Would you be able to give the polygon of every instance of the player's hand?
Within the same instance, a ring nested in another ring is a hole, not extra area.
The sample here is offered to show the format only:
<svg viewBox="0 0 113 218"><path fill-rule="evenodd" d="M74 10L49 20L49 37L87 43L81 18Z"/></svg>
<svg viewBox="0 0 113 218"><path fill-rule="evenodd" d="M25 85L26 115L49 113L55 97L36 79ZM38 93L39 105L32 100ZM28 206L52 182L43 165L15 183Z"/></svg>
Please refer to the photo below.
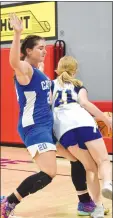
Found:
<svg viewBox="0 0 113 218"><path fill-rule="evenodd" d="M21 33L23 30L23 25L22 20L21 20L16 16L17 15L13 13L9 15L9 20L10 24L13 28L14 31L18 33Z"/></svg>
<svg viewBox="0 0 113 218"><path fill-rule="evenodd" d="M110 129L109 127L109 132L108 133L112 130L113 126L112 119L112 117L108 117L109 123Z"/></svg>
<svg viewBox="0 0 113 218"><path fill-rule="evenodd" d="M108 134L111 132L112 128L112 117L110 117L106 116L106 120L105 123L108 128Z"/></svg>

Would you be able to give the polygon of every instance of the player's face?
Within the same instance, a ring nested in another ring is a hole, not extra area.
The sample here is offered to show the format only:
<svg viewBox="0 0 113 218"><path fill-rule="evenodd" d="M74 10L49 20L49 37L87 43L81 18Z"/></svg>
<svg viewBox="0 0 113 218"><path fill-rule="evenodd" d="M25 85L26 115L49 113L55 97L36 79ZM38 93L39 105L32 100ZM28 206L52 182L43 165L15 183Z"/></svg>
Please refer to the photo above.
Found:
<svg viewBox="0 0 113 218"><path fill-rule="evenodd" d="M38 62L44 62L45 56L47 52L46 49L46 44L45 40L41 40L37 41L37 46L36 44L32 50L30 50L30 57L33 61L33 59Z"/></svg>

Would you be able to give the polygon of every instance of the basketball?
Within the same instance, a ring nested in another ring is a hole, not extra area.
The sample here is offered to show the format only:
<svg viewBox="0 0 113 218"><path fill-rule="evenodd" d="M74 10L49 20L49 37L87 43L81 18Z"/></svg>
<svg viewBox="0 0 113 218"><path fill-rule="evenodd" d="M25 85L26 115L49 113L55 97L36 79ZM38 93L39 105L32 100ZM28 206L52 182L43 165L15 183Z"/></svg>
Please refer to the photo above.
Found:
<svg viewBox="0 0 113 218"><path fill-rule="evenodd" d="M96 121L98 125L98 127L103 137L112 137L112 131L111 129L109 133L108 134L108 129L104 122L100 120L99 120L97 121ZM112 117L112 112L104 112L107 116Z"/></svg>

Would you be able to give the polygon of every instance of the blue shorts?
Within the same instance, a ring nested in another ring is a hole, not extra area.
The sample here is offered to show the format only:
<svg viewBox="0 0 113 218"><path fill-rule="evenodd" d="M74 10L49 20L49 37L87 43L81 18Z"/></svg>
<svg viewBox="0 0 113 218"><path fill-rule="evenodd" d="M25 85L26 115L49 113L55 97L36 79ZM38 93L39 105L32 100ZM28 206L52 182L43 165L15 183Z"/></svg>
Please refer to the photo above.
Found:
<svg viewBox="0 0 113 218"><path fill-rule="evenodd" d="M97 139L102 138L102 136L99 130L97 128L95 133L93 127L80 127L78 128L77 128L70 130L63 135L60 140L60 144L64 146L62 147L68 148L69 146L73 146L77 144L78 144L81 149L87 149L86 144L85 146L85 142L91 141Z"/></svg>
<svg viewBox="0 0 113 218"><path fill-rule="evenodd" d="M37 129L39 128L34 128L30 130L28 134L26 134L25 139L25 143L26 147L30 146L30 145L34 144L38 143L37 144L41 143L46 142L54 144L53 140L52 133L51 129L47 128L49 129L44 128L46 129L42 128L42 130Z"/></svg>

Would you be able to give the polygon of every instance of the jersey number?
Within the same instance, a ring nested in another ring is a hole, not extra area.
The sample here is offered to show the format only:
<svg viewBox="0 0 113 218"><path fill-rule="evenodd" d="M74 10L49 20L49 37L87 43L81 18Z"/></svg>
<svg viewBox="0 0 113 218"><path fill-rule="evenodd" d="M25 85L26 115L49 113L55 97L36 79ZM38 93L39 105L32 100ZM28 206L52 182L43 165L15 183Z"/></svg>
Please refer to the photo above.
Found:
<svg viewBox="0 0 113 218"><path fill-rule="evenodd" d="M66 104L70 103L75 102L77 101L77 97L76 92L74 96L72 93L72 91L67 89L68 90L58 91L57 90L55 101L55 107L57 107L62 104Z"/></svg>

